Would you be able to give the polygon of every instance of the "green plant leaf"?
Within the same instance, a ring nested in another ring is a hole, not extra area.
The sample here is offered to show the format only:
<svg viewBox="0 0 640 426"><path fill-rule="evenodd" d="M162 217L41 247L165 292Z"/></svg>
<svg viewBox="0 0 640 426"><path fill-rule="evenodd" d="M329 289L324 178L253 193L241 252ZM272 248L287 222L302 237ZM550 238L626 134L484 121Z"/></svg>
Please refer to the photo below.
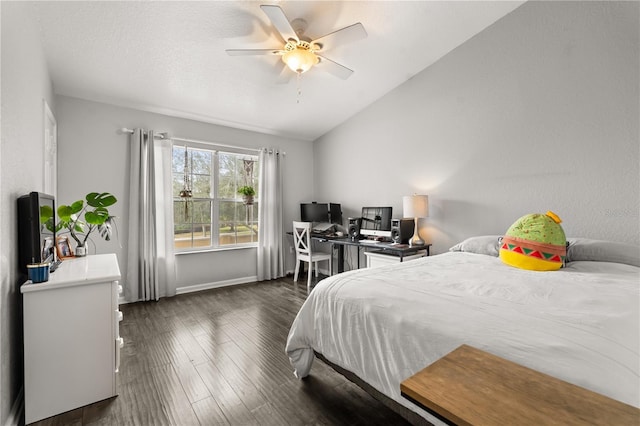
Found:
<svg viewBox="0 0 640 426"><path fill-rule="evenodd" d="M62 222L68 222L71 218L71 214L72 216L73 212L70 206L64 205L60 205L57 210L58 216Z"/></svg>
<svg viewBox="0 0 640 426"><path fill-rule="evenodd" d="M252 196L255 195L255 191L253 187L251 186L243 186L239 188L238 188L237 192L242 195L248 196Z"/></svg>
<svg viewBox="0 0 640 426"><path fill-rule="evenodd" d="M102 193L93 192L86 195L86 199L89 206L97 208L98 207L107 207L112 205L116 203L117 199L111 194L106 192Z"/></svg>
<svg viewBox="0 0 640 426"><path fill-rule="evenodd" d="M77 213L81 211L84 205L84 204L83 200L80 200L76 201L70 206L73 214Z"/></svg>
<svg viewBox="0 0 640 426"><path fill-rule="evenodd" d="M74 216L82 210L84 203L82 200L78 200L71 205L60 205L57 210L58 215L60 220L67 221L72 220L70 219L76 220L77 216Z"/></svg>
<svg viewBox="0 0 640 426"><path fill-rule="evenodd" d="M85 214L85 218L86 222L92 225L100 225L104 223L108 219L109 215L108 210L105 208L100 207L95 209L94 211L87 211Z"/></svg>

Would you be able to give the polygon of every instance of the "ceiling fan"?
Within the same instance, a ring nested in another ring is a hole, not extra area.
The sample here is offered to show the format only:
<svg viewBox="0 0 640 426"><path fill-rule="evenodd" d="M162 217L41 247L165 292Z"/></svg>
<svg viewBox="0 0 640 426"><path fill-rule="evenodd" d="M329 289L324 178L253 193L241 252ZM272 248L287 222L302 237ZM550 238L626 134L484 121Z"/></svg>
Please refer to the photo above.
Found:
<svg viewBox="0 0 640 426"><path fill-rule="evenodd" d="M291 75L290 69L299 75L307 71L317 64L326 71L340 78L345 79L349 78L354 71L320 54L326 46L338 45L368 37L362 23L356 23L325 35L319 38L312 40L304 34L307 27L307 22L299 18L290 22L280 7L275 5L262 5L260 6L282 38L285 43L282 48L270 49L226 49L227 54L232 56L247 55L277 55L282 56L282 60L286 64L280 76L280 81L287 81Z"/></svg>

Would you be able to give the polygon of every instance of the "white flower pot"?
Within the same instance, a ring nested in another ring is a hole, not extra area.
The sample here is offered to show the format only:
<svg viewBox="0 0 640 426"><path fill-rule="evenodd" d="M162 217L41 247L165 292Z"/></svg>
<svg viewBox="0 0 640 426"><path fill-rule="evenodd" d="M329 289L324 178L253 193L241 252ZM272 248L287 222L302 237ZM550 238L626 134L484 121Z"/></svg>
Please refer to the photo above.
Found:
<svg viewBox="0 0 640 426"><path fill-rule="evenodd" d="M75 256L78 257L82 257L87 255L88 253L88 248L85 244L84 246L77 246L75 252Z"/></svg>

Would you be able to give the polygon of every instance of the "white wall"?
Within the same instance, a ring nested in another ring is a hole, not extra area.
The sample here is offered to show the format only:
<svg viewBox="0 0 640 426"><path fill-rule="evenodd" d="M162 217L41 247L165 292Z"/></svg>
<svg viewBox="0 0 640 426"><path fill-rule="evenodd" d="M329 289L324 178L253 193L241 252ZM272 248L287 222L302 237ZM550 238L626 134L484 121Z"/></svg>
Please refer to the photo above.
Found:
<svg viewBox="0 0 640 426"><path fill-rule="evenodd" d="M29 4L16 2L0 2L1 26L1 91L2 97L1 116L0 175L0 317L1 327L0 350L1 361L0 376L0 425L20 420L13 417L12 407L17 400L22 383L23 374L22 345L22 306L19 286L26 278L19 273L17 262L17 197L33 191L43 191L44 143L44 117L43 100L47 101L55 114L51 81L48 73L36 23L31 17Z"/></svg>
<svg viewBox="0 0 640 426"><path fill-rule="evenodd" d="M416 192L430 195L430 217L421 221L421 236L434 245L435 252L442 252L459 240L474 235L502 233L523 214L552 210L562 217L566 235L639 243L639 54L639 2L528 2L314 143L316 198L338 200L349 215L355 215L362 205L393 205L396 218L401 215L401 197ZM355 158L375 168L354 168Z"/></svg>
<svg viewBox="0 0 640 426"><path fill-rule="evenodd" d="M94 238L99 253L116 252L123 275L127 269L128 216L129 200L129 136L118 133L118 129L139 127L166 132L175 137L216 142L249 148L274 147L286 152L283 163L284 191L284 227L299 216L299 202L309 199L312 189L312 143L305 142L152 113L61 96L57 96L59 162L58 201L67 205L93 191L113 193L119 201L109 210L118 217L120 247L116 241L107 242ZM252 281L256 276L256 250L252 248L176 256L178 287L182 287ZM287 269L294 269L294 257L286 249ZM291 243L290 239L285 238L285 243Z"/></svg>

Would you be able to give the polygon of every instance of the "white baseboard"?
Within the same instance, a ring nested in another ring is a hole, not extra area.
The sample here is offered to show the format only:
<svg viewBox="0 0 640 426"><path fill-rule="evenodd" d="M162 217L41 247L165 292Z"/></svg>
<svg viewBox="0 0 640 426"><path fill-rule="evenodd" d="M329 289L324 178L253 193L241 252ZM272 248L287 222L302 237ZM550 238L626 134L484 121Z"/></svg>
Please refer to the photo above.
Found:
<svg viewBox="0 0 640 426"><path fill-rule="evenodd" d="M244 277L216 282L206 283L189 286L180 287L176 288L176 295L189 293L211 289L216 288L223 287L240 284L253 283L258 281L257 276L251 276L247 277ZM123 296L120 296L118 301L119 305L130 303L131 302L126 301Z"/></svg>
<svg viewBox="0 0 640 426"><path fill-rule="evenodd" d="M244 277L221 281L201 284L190 286L180 287L176 289L176 294L183 294L205 290L216 288L223 287L240 284L251 283L258 281L257 276L251 276L247 277Z"/></svg>
<svg viewBox="0 0 640 426"><path fill-rule="evenodd" d="M19 392L17 397L12 406L8 417L5 423L5 426L17 426L21 424L22 420L22 416L24 408L24 386L22 386Z"/></svg>

